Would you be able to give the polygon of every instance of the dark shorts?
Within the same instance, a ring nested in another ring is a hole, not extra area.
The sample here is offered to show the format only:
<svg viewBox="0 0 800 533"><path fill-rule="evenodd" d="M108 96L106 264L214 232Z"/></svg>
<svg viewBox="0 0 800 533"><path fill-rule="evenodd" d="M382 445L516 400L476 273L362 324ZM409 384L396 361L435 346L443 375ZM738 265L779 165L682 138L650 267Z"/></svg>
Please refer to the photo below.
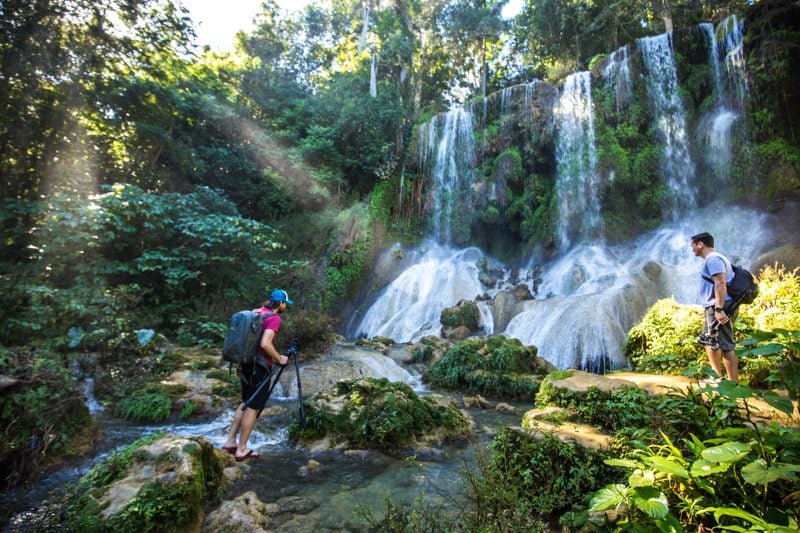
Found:
<svg viewBox="0 0 800 533"><path fill-rule="evenodd" d="M718 326L718 343L722 351L733 351L735 347L733 324L738 314L738 308L729 316L729 320L726 324ZM708 335L710 334L712 323L716 322L714 315L714 306L704 308L704 323L702 333Z"/></svg>
<svg viewBox="0 0 800 533"><path fill-rule="evenodd" d="M249 407L258 410L263 409L267 402L270 388L270 384L266 383L259 389L264 380L268 378L270 371L259 364L250 367L246 366L242 367L240 377L242 389L242 402L249 402Z"/></svg>

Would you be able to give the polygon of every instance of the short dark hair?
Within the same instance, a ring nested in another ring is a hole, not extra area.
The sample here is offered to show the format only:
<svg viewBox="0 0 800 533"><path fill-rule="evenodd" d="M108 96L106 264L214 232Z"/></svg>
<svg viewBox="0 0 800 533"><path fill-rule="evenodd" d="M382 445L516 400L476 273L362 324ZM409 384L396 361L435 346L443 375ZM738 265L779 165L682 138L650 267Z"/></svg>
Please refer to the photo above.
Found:
<svg viewBox="0 0 800 533"><path fill-rule="evenodd" d="M713 248L714 246L714 237L707 232L703 232L698 234L691 237L691 243L701 242L708 247Z"/></svg>
<svg viewBox="0 0 800 533"><path fill-rule="evenodd" d="M268 308L269 309L277 309L282 302L280 302L273 300L269 300L263 303L262 302L262 307Z"/></svg>

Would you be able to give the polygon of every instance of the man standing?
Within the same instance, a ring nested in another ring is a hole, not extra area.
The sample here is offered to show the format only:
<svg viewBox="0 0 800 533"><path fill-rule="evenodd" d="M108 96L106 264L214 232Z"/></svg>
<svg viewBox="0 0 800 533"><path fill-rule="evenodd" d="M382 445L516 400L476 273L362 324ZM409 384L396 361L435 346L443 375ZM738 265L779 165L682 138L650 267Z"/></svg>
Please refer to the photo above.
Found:
<svg viewBox="0 0 800 533"><path fill-rule="evenodd" d="M725 305L733 301L727 293L726 283L730 282L734 275L733 269L729 260L714 249L714 237L706 232L691 236L691 244L694 255L704 260L700 273L700 297L704 312L704 322L703 329L697 340L704 345L711 366L719 378L706 380L707 384L717 384L721 379L723 362L729 380L738 382L738 359L735 353L733 325L739 309L727 309Z"/></svg>
<svg viewBox="0 0 800 533"><path fill-rule="evenodd" d="M269 298L257 312L263 316L263 332L260 343L259 356L252 366L244 366L238 370L242 386L242 402L237 408L226 443L221 448L233 454L237 462L259 458L259 454L248 447L248 440L259 414L266 404L270 388L268 384L258 388L269 376L273 364L285 365L288 361L288 357L279 353L274 345L282 320L280 316L292 302L285 291L280 289L272 292Z"/></svg>

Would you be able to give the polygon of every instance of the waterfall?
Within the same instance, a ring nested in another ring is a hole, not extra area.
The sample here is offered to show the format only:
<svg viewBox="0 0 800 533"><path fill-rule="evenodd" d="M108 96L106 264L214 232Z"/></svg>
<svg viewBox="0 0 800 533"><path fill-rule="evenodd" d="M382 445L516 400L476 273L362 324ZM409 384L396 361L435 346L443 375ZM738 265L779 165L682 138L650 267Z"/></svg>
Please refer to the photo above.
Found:
<svg viewBox="0 0 800 533"><path fill-rule="evenodd" d="M422 126L419 131L420 157L420 166L432 181L431 200L432 232L435 238L446 245L463 239L454 238L451 229L455 228L463 232L469 232L465 221L469 217L470 197L475 159L472 114L463 108L457 108L447 112L444 116L438 115ZM433 169L429 165L433 158Z"/></svg>
<svg viewBox="0 0 800 533"><path fill-rule="evenodd" d="M679 93L679 87L673 53L671 33L667 33L656 36L641 38L637 42L647 69L647 87L662 145L662 177L671 191L670 203L664 207L674 220L695 205L694 166L690 156L686 128L685 112Z"/></svg>
<svg viewBox="0 0 800 533"><path fill-rule="evenodd" d="M377 54L373 53L371 62L370 77L370 97L377 98L377 60L376 62Z"/></svg>
<svg viewBox="0 0 800 533"><path fill-rule="evenodd" d="M715 31L717 39L723 44L719 52L724 59L726 81L725 86L729 100L737 103L737 108L742 106L747 94L747 81L745 69L744 44L744 20L734 14L723 20L717 27Z"/></svg>
<svg viewBox="0 0 800 533"><path fill-rule="evenodd" d="M716 97L716 104L712 110L700 120L698 128L704 160L712 175L716 184L722 185L730 182L730 173L733 127L740 115L740 111L743 107L746 87L742 51L743 25L735 15L726 19L715 28L709 23L699 25L707 36L709 47L709 64L713 74ZM721 56L725 59L726 70L723 76L720 61ZM717 43L722 42L722 49Z"/></svg>
<svg viewBox="0 0 800 533"><path fill-rule="evenodd" d="M632 95L633 85L628 48L627 46L623 46L610 55L603 73L605 84L613 90L616 98L616 109L618 114L622 108L627 107Z"/></svg>
<svg viewBox="0 0 800 533"><path fill-rule="evenodd" d="M596 170L597 160L591 92L590 71L571 74L566 80L561 96L555 110L558 133L556 152L557 172L556 191L558 203L559 226L557 231L560 249L564 251L568 248L573 237L584 239L595 237L600 231L602 224L598 177Z"/></svg>
<svg viewBox="0 0 800 533"><path fill-rule="evenodd" d="M581 368L596 372L624 367L628 364L622 351L627 333L653 303L659 299L672 296L682 304L697 304L700 261L689 251L690 236L704 229L715 235L718 250L737 263L748 266L750 259L757 257L771 237L764 224L765 215L747 208L723 206L717 203L694 211L680 221L669 224L642 236L634 242L616 246L581 244L552 263L542 266L543 272L539 292L548 298L523 302L523 310L511 319L504 333L528 345L536 345L541 356L560 368ZM748 220L746 231L742 226L741 220Z"/></svg>
<svg viewBox="0 0 800 533"><path fill-rule="evenodd" d="M471 301L482 292L478 264L483 255L477 248L455 250L432 244L430 250L415 264L406 270L387 287L380 298L367 312L358 329L359 333L368 337L385 336L400 342L416 341L426 335L439 335L441 331L440 315L442 311L463 299Z"/></svg>

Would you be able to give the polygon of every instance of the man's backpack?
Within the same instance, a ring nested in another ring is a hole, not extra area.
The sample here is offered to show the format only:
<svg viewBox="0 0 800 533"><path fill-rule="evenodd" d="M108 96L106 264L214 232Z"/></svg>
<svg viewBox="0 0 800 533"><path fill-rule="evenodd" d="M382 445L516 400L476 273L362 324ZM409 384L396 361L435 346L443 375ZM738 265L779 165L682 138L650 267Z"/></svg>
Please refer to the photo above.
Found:
<svg viewBox="0 0 800 533"><path fill-rule="evenodd" d="M231 318L228 332L224 342L222 354L223 360L237 366L252 365L257 359L260 342L262 336L264 319L276 313L261 314L255 311L246 310L234 313Z"/></svg>
<svg viewBox="0 0 800 533"><path fill-rule="evenodd" d="M725 306L728 311L739 304L751 304L759 294L759 287L754 277L749 271L742 267L737 265L732 265L734 275L730 282L726 283L727 292L733 300ZM705 280L713 284L713 279L703 276Z"/></svg>

